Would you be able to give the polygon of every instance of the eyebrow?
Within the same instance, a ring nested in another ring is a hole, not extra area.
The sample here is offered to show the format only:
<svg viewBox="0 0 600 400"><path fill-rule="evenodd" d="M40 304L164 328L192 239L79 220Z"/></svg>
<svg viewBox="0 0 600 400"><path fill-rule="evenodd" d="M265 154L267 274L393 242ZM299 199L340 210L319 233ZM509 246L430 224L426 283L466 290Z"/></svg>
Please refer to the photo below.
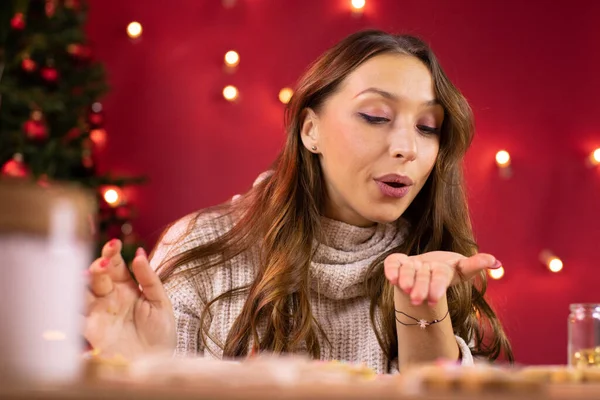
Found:
<svg viewBox="0 0 600 400"><path fill-rule="evenodd" d="M372 87L362 91L355 96L355 98L363 94L368 93L374 93L379 95L389 100L398 101L399 97L392 93L388 92L384 90ZM437 99L433 99L422 103L423 106L431 107L442 104Z"/></svg>

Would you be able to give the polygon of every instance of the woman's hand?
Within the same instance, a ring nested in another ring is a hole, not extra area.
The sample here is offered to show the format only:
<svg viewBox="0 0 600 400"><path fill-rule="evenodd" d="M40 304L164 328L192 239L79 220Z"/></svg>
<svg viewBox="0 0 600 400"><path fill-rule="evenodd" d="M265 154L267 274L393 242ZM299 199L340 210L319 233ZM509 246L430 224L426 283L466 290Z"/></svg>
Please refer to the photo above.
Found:
<svg viewBox="0 0 600 400"><path fill-rule="evenodd" d="M94 261L87 272L89 278L86 303L84 336L92 346L103 354L112 355L118 354L131 359L152 351L173 351L176 343L176 330L172 307L161 282L156 273L150 266L145 253L140 247L132 263L132 269L138 284L132 277L121 255L121 242L115 239L107 243L102 250L102 257Z"/></svg>
<svg viewBox="0 0 600 400"><path fill-rule="evenodd" d="M385 277L395 286L410 296L411 303L416 306L422 304L426 299L430 306L434 306L445 295L447 288L463 280L470 280L482 270L499 268L502 264L490 254L480 253L470 257L466 257L457 253L441 251L435 251L415 256L409 256L398 253L389 255L384 262Z"/></svg>

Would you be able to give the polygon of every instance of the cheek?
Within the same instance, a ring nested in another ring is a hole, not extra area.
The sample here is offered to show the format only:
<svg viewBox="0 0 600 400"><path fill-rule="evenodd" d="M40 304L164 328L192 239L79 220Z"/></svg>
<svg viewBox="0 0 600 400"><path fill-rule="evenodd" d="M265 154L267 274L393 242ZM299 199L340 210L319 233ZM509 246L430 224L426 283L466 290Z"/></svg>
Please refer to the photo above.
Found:
<svg viewBox="0 0 600 400"><path fill-rule="evenodd" d="M421 184L425 182L435 165L439 151L439 142L433 138L422 138L418 144L418 153L415 168L413 172Z"/></svg>
<svg viewBox="0 0 600 400"><path fill-rule="evenodd" d="M439 141L437 140L428 139L424 146L422 148L420 155L422 161L422 165L423 173L428 175L431 172L435 165L439 151Z"/></svg>
<svg viewBox="0 0 600 400"><path fill-rule="evenodd" d="M374 141L365 134L364 130L355 122L349 119L340 118L335 121L330 122L321 133L325 146L323 147L324 161L333 169L341 170L342 169L346 171L351 170L355 171L360 169L368 163L373 157L375 146Z"/></svg>

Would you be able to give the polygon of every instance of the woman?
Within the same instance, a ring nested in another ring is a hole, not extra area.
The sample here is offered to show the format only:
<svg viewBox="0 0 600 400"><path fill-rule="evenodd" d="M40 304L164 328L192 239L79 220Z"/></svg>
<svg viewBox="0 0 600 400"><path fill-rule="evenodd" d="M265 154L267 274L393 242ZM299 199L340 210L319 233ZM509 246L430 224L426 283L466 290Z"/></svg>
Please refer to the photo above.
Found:
<svg viewBox="0 0 600 400"><path fill-rule="evenodd" d="M486 269L501 266L492 255L476 253L462 182L461 162L473 135L472 113L465 99L446 77L432 52L423 42L411 36L395 36L375 30L352 34L323 55L305 72L286 111L287 141L270 175L239 199L183 218L166 231L154 252L151 263L141 248L131 266L138 283L133 281L120 255L120 241L111 241L104 247L102 257L92 264L86 333L89 343L107 353L119 352L130 357L160 350L222 358L242 357L257 351L306 353L315 358L363 362L380 373L401 370L410 364L444 358L473 363L473 356L495 359L503 352L512 360L511 348L498 320L484 298ZM476 277L484 284L479 290L473 282ZM493 334L484 341L484 327Z"/></svg>

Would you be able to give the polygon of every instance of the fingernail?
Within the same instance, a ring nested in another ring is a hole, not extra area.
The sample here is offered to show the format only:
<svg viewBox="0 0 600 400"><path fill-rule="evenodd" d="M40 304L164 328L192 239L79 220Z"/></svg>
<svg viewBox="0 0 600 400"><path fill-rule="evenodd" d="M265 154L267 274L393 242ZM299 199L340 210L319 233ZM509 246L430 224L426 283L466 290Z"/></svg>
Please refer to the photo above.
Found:
<svg viewBox="0 0 600 400"><path fill-rule="evenodd" d="M415 305L420 305L421 303L421 301L417 299L411 299L411 304L417 306Z"/></svg>
<svg viewBox="0 0 600 400"><path fill-rule="evenodd" d="M82 272L82 276L85 278L89 277L90 273L89 270L85 269L87 270L83 270Z"/></svg>
<svg viewBox="0 0 600 400"><path fill-rule="evenodd" d="M145 250L141 247L139 247L136 251L136 257L138 256L142 256L146 257L146 255Z"/></svg>
<svg viewBox="0 0 600 400"><path fill-rule="evenodd" d="M494 264L489 268L494 269L501 268L502 264L499 260L495 260Z"/></svg>
<svg viewBox="0 0 600 400"><path fill-rule="evenodd" d="M116 243L116 239L111 239L113 240L110 240L108 244L109 244L109 247L113 247Z"/></svg>
<svg viewBox="0 0 600 400"><path fill-rule="evenodd" d="M100 261L100 266L101 268L105 268L109 263L109 259L107 258L103 258L101 262Z"/></svg>

